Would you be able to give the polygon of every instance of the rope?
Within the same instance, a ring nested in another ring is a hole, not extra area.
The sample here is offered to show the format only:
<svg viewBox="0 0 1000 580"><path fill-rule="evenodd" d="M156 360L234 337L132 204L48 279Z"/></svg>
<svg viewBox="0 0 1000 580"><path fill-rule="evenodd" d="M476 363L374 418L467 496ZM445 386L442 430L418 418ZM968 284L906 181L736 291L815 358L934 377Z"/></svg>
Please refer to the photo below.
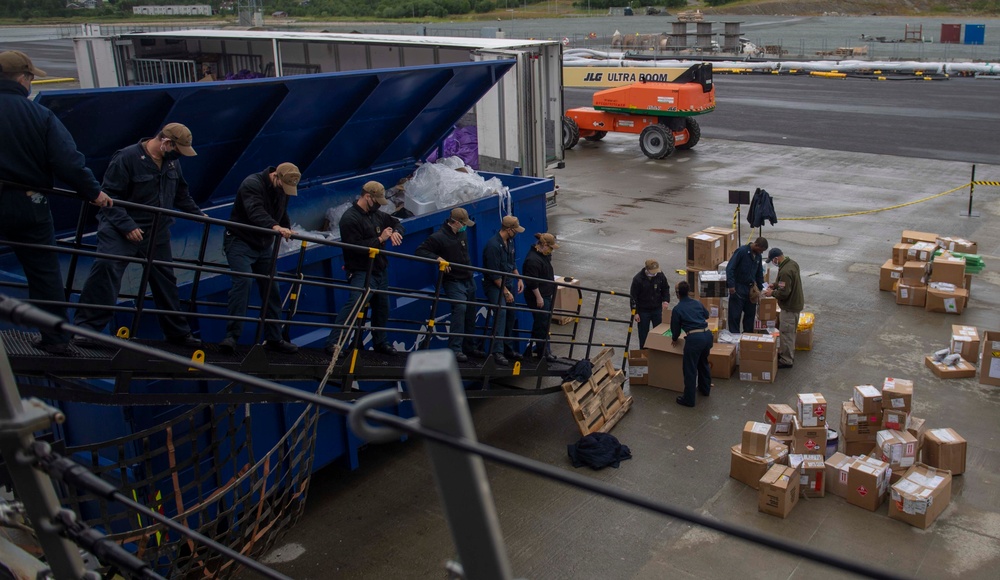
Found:
<svg viewBox="0 0 1000 580"><path fill-rule="evenodd" d="M787 221L797 221L827 219L846 217L871 214L900 208L920 203L944 196L969 187L974 183L971 182L947 191L916 200L886 207L847 213L835 214L819 216L791 217L784 217L780 220ZM1000 182L996 182L999 186Z"/></svg>
<svg viewBox="0 0 1000 580"><path fill-rule="evenodd" d="M512 214L512 203L509 188L505 186L498 190L498 211L500 220L502 223L503 218Z"/></svg>

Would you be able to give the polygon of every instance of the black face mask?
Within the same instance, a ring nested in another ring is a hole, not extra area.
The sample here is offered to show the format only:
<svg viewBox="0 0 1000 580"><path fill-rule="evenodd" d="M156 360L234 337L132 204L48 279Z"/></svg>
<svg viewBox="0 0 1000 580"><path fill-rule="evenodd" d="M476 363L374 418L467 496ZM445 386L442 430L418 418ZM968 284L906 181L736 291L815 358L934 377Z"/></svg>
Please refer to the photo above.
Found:
<svg viewBox="0 0 1000 580"><path fill-rule="evenodd" d="M175 151L169 151L164 153L163 154L163 159L167 161L173 161L178 159L182 156L179 152Z"/></svg>

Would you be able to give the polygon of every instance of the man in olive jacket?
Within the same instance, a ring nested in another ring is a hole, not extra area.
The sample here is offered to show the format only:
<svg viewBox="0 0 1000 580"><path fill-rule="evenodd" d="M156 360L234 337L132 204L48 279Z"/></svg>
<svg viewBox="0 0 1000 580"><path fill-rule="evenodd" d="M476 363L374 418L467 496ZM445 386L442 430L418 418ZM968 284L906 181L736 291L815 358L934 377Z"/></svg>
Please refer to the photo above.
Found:
<svg viewBox="0 0 1000 580"><path fill-rule="evenodd" d="M780 339L780 345L778 361L778 368L792 368L795 346L795 337L799 316L804 306L804 300L799 268L798 264L783 254L779 248L771 248L768 255L768 261L779 267L776 283L764 292L764 296L774 296L777 300L781 310L779 323Z"/></svg>

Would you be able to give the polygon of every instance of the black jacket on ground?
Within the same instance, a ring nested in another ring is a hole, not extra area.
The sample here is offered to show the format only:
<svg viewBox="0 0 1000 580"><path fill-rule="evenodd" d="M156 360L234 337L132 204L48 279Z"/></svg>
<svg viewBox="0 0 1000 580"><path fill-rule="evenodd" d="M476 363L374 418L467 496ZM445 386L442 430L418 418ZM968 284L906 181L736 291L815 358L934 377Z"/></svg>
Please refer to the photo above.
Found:
<svg viewBox="0 0 1000 580"><path fill-rule="evenodd" d="M389 214L379 210L379 206L373 207L371 211L365 211L355 202L343 215L339 225L342 242L364 247L384 249L385 245L378 239L382 231L387 227L391 227L402 234L405 230L400 226L400 221ZM367 271L369 262L369 252L362 250L353 250L345 248L343 252L345 271ZM373 273L385 271L388 266L388 259L382 252L376 256L372 269Z"/></svg>
<svg viewBox="0 0 1000 580"><path fill-rule="evenodd" d="M554 280L554 274L551 262L551 255L547 256L539 253L534 246L529 251L522 265L521 274L525 276L549 280ZM551 282L547 283L524 279L524 294L526 298L526 302L534 308L535 302L533 291L537 287L542 297L552 298L555 294L555 284ZM528 301L529 293L532 298Z"/></svg>
<svg viewBox="0 0 1000 580"><path fill-rule="evenodd" d="M656 310L662 308L662 302L670 302L670 289L668 281L662 271L651 277L647 277L644 267L633 277L630 290L631 308L637 310Z"/></svg>
<svg viewBox="0 0 1000 580"><path fill-rule="evenodd" d="M447 221L440 229L432 234L416 248L415 255L432 259L442 258L451 264L472 265L468 247L467 233L463 231L455 233ZM444 274L444 280L467 280L473 278L473 271L465 268L454 268Z"/></svg>
<svg viewBox="0 0 1000 580"><path fill-rule="evenodd" d="M287 213L288 197L281 187L273 187L269 175L275 171L275 167L269 167L263 171L246 177L238 190L230 216L230 221L269 229L277 225L289 229L290 221ZM239 228L232 228L227 231L258 251L271 247L278 237Z"/></svg>

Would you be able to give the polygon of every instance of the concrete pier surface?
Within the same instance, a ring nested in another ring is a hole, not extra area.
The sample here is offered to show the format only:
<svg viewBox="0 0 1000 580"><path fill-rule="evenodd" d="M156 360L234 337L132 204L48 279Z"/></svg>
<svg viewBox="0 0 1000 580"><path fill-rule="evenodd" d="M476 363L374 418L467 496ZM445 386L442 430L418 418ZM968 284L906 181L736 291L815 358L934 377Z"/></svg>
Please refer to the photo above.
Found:
<svg viewBox="0 0 1000 580"><path fill-rule="evenodd" d="M553 257L556 273L578 278L587 286L624 290L647 258L657 258L673 284L685 266L684 236L706 227L731 225L734 208L727 203L727 190L764 188L773 195L779 223L763 227L763 235L801 265L807 311L816 313L814 350L796 354L794 369L781 370L773 384L716 379L714 392L692 409L677 406L674 392L633 385L634 407L611 432L634 453L620 468L578 473L675 506L917 578L996 579L1000 555L1000 387L982 386L975 378L940 380L923 366L923 356L948 346L952 324L974 325L982 330L1000 330L1000 220L1000 188L977 185L973 209L980 217L966 217L968 189L889 211L833 219L791 220L786 218L840 214L904 204L969 183L972 160L960 160L965 149L996 158L996 110L986 105L994 84L924 83L898 95L885 109L896 122L886 122L882 139L858 150L838 144L843 133L867 131L875 121L847 110L838 85L815 83L803 89L797 79L770 79L769 91L808 92L795 100L821 103L774 130L775 113L747 89L718 77L720 111L702 118L705 137L695 149L655 162L642 155L635 135L611 134L597 144L583 141L567 154L566 167L553 172L560 187L557 207L549 211L549 227L562 244ZM952 427L968 440L968 471L954 478L951 504L927 531L888 518L886 505L871 513L835 496L801 500L786 520L757 512L757 491L729 477L730 453L746 420L761 420L767 403L793 403L797 392L822 392L831 406L829 421L834 428L855 384L877 384L889 376L914 380L914 412L931 428ZM575 579L640 578L843 578L847 574L501 466L486 465L515 577ZM313 478L306 514L269 557L276 569L297 578L443 578L443 565L455 552L422 442L367 446L355 473L332 466ZM956 316L896 304L892 293L878 291L878 272L905 228L977 240L987 268L974 278L968 310ZM477 435L482 442L572 471L565 447L581 437L562 393L471 402ZM986 132L969 141L945 117L977 118ZM926 140L907 151L894 132L906 134L919 123ZM978 161L977 179L1000 180L1000 164ZM882 98L861 84L854 85L853 103ZM955 96L958 89L970 91L969 100ZM776 144L784 135L797 146Z"/></svg>

